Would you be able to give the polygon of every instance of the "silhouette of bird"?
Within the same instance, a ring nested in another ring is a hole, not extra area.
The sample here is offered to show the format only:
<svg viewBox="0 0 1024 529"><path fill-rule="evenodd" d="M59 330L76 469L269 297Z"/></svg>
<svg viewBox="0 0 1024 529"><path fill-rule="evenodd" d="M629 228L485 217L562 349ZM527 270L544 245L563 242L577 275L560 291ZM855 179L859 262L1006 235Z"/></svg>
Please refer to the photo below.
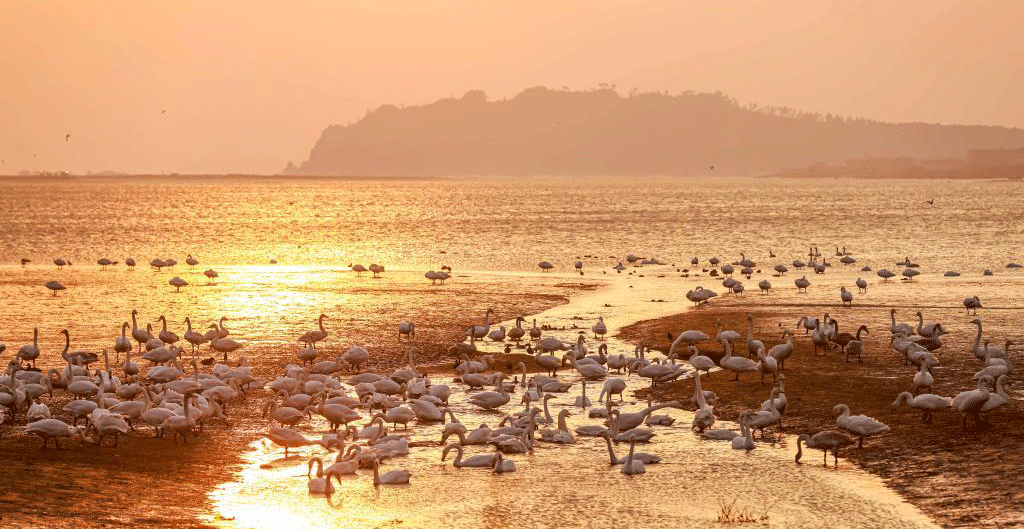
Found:
<svg viewBox="0 0 1024 529"><path fill-rule="evenodd" d="M934 200L935 200L934 198L926 201L928 204L934 204Z"/></svg>
<svg viewBox="0 0 1024 529"><path fill-rule="evenodd" d="M166 111L164 108L162 111L161 109L161 114L165 114L166 112Z"/></svg>
<svg viewBox="0 0 1024 529"><path fill-rule="evenodd" d="M708 168L711 170L714 170L714 165L712 165Z"/></svg>
<svg viewBox="0 0 1024 529"><path fill-rule="evenodd" d="M70 139L71 135L69 132L68 134L66 134L65 139L66 143Z"/></svg>

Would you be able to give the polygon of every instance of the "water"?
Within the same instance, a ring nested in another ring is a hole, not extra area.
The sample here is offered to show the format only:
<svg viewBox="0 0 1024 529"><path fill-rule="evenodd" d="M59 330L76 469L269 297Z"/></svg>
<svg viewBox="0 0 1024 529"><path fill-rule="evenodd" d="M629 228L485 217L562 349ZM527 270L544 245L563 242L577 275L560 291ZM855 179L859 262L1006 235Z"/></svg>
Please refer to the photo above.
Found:
<svg viewBox="0 0 1024 529"><path fill-rule="evenodd" d="M807 275L814 284L807 295L792 294L793 272L771 280L793 303L838 304L839 287L862 275L871 282L868 294L856 294L856 303L953 311L964 296L977 294L999 315L992 324L1009 328L1014 310L1024 306L1024 274L1004 267L1023 260L1024 227L1017 218L1024 185L1010 182L698 179L511 179L392 181L210 178L181 180L96 178L72 182L14 178L0 183L0 316L0 340L14 346L31 341L33 327L40 327L41 367L59 366L60 328L70 329L73 350L109 348L133 307L142 313L142 325L165 313L179 335L186 315L204 326L224 315L259 374L270 376L294 359L294 341L322 311L330 315L328 354L337 354L345 343L364 343L376 354L392 354L397 321L416 320L418 340L442 348L487 306L496 308L505 326L517 314L568 330L554 334L569 340L603 314L612 331L631 322L686 310L685 291L699 284L722 292L718 279L680 276L692 256L737 259L742 251L766 269L805 256L814 244L836 265L825 276ZM502 527L517 522L543 526L600 525L627 519L631 526L704 526L717 515L719 499L756 507L768 497L772 526L925 527L931 523L872 478L843 464L838 472L818 469L814 451L803 466L792 465L793 439L738 454L726 445L696 440L688 430L690 414L672 410L678 421L643 448L667 459L636 478L607 469L603 442L581 437L572 449L541 447L531 457L514 457L521 471L504 477L440 464L437 448L429 447L388 464L413 470L412 486L373 490L365 477L347 481L331 504L305 496L304 460L276 461L281 454L259 443L243 446L242 469L235 481L210 485L213 507L206 517L216 525L246 527L326 526L431 525ZM893 263L905 255L923 265L912 285L857 271L863 264L900 271ZM668 264L619 274L609 268L630 253L658 258ZM422 273L450 264L456 273L445 287L429 285ZM381 280L353 274L347 265L375 262L389 269ZM94 263L100 256L121 261L130 256L141 263L134 272L120 264L103 271ZM458 403L456 413L465 423L496 422ZM152 271L144 264L156 256L181 262L175 270ZM838 244L853 252L859 263L844 268L833 255ZM414 439L436 441L438 427L415 427ZM41 285L57 279L69 288L54 298ZM166 282L176 275L192 283L178 294ZM540 273L535 265L543 259L556 263L556 273ZM630 352L632 347L611 337L609 352ZM210 286L200 271L214 267L222 276ZM59 256L75 264L60 271L49 262ZM958 320L951 323L955 332L971 333L973 326ZM183 264L187 253L202 261L194 271ZM584 261L584 276L571 272L575 260ZM744 283L752 296L762 275ZM962 271L961 278L940 277L948 269ZM597 290L577 291L578 284L599 286ZM571 424L589 422L576 413ZM315 422L308 435L323 430Z"/></svg>

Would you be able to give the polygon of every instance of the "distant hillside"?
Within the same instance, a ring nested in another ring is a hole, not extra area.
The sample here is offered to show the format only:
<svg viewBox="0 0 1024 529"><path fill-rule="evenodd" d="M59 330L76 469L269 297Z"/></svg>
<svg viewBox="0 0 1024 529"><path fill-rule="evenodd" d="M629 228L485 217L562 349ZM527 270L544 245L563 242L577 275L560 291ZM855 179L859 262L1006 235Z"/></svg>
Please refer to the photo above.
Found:
<svg viewBox="0 0 1024 529"><path fill-rule="evenodd" d="M915 123L894 124L802 113L790 109L745 107L725 95L690 93L671 95L652 93L623 96L610 89L587 91L558 91L541 87L528 89L508 100L489 101L482 91L425 105L401 108L385 104L349 126L333 125L325 129L305 162L285 168L285 174L386 176L535 175L643 175L764 174L786 167L820 163L839 163L852 158L906 156L921 159L964 156L969 149L1024 148L1024 129L989 126L964 126Z"/></svg>

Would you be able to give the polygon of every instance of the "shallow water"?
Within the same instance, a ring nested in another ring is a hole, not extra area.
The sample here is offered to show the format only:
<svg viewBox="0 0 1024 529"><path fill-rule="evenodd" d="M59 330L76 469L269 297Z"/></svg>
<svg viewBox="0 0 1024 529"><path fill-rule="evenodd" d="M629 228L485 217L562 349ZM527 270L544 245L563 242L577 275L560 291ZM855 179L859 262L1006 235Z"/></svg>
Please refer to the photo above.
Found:
<svg viewBox="0 0 1024 529"><path fill-rule="evenodd" d="M142 325L165 313L179 335L186 315L203 326L223 315L259 374L273 374L294 359L295 337L309 329L318 313L329 313L327 349L333 356L349 343L364 343L374 352L393 342L396 322L405 319L434 324L417 326L418 340L434 341L467 323L452 304L503 307L525 296L564 296L570 283L601 284L599 290L574 293L572 302L535 315L539 323L570 329L555 334L569 341L603 314L611 329L686 309L685 291L699 284L723 292L720 281L695 268L681 277L692 255L736 260L743 250L766 272L745 281L748 296L757 296L756 281L767 276L783 301L838 309L839 287L862 275L870 282L867 294L855 293L855 303L898 308L900 321L911 321L917 308L956 307L967 295L980 295L988 314L1008 325L1024 303L1024 271L1005 269L1007 262L1023 260L1024 230L1015 208L1024 200L1024 183L947 181L907 182L655 179L549 179L404 182L213 178L176 181L99 179L60 183L38 180L0 180L0 247L0 340L14 347L31 341L33 327L40 327L41 367L56 367L63 344L57 332L69 328L73 350L109 348L132 308L140 310ZM302 459L274 462L281 454L258 443L242 456L246 465L237 480L216 488L211 520L221 526L281 527L338 525L376 526L402 520L405 525L506 526L516 520L548 526L605 525L612 520L629 520L632 525L704 526L717 515L719 499L757 508L769 497L771 525L849 527L928 526L929 522L873 478L846 465L828 472L814 465L816 451L800 466L792 465L793 441L740 454L725 444L697 441L688 430L690 413L672 410L678 421L643 448L667 459L636 478L607 469L603 443L583 437L572 449L541 447L530 457L513 457L521 471L505 477L442 465L433 446L388 464L413 470L412 486L374 490L366 476L346 481L333 506L306 496ZM805 257L811 244L835 264L826 275L806 274L813 284L808 294L795 294L795 270L778 279L767 275L772 266ZM883 281L860 266L901 270L893 263L905 255L922 264L922 274L911 282ZM668 264L616 273L610 267L630 253L663 259ZM429 285L422 272L451 264L456 275L443 287ZM350 272L347 264L378 262L389 269L381 280ZM93 263L100 257L122 260L129 255L142 264L133 272L119 265L103 271ZM497 420L475 414L456 396L456 413L465 423ZM175 270L152 271L144 264L157 256L181 261ZM834 255L836 246L846 246L859 261L844 267ZM438 426L415 427L414 439L437 441ZM955 333L973 335L967 316L948 323ZM54 298L41 285L56 278L69 288ZM556 264L556 274L537 273L536 262L547 258ZM610 353L631 353L633 347L609 337ZM176 275L193 284L176 293L166 282ZM210 287L200 272L213 266L222 276ZM60 271L49 262L59 256L76 264ZM189 252L202 262L194 271L183 264ZM577 258L585 262L583 277L569 271ZM940 276L948 268L963 272L959 279ZM15 264L22 256L33 260L28 267ZM589 421L576 413L573 424ZM779 331L757 327L759 334Z"/></svg>

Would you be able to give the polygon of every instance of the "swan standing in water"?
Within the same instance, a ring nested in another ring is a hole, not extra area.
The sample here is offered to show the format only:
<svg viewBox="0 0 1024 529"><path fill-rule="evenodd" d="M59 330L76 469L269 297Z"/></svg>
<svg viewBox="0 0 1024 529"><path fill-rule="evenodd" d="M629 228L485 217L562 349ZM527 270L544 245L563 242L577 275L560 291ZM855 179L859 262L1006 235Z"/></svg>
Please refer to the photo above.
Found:
<svg viewBox="0 0 1024 529"><path fill-rule="evenodd" d="M733 438L731 442L731 445L733 449L749 451L757 447L753 440L752 433L747 423L750 414L749 410L745 410L740 413L739 422L741 429L741 434Z"/></svg>
<svg viewBox="0 0 1024 529"><path fill-rule="evenodd" d="M625 464L629 458L626 457L620 458L616 457L612 445L610 432L605 431L599 435L604 438L607 448L611 465ZM658 456L641 452L632 452L632 458L633 460L642 462L644 464L656 464L661 462L662 458Z"/></svg>
<svg viewBox="0 0 1024 529"><path fill-rule="evenodd" d="M308 461L307 467L307 475L308 481L307 485L309 494L314 495L328 495L333 494L334 489L330 480L330 475L324 477L323 461L319 457L314 457ZM316 477L311 477L313 465L317 466Z"/></svg>
<svg viewBox="0 0 1024 529"><path fill-rule="evenodd" d="M815 448L823 451L823 465L827 468L827 455L829 450L833 450L835 461L835 466L838 467L838 449L842 447L852 445L854 441L842 433L830 430L826 430L813 435L801 434L798 438L798 451L795 457L795 462L799 464L802 457L802 452L801 443L805 444L808 448Z"/></svg>
<svg viewBox="0 0 1024 529"><path fill-rule="evenodd" d="M379 474L379 458L373 458L374 481L374 485L408 484L411 476L411 474L408 470L402 469L389 471L383 475Z"/></svg>

